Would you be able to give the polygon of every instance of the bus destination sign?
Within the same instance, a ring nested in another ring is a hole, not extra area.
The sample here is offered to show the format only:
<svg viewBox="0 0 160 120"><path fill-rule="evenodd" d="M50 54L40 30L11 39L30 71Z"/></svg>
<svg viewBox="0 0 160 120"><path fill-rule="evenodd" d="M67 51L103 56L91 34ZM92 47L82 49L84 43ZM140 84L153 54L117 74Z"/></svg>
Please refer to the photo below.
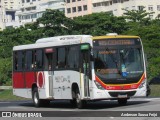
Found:
<svg viewBox="0 0 160 120"><path fill-rule="evenodd" d="M98 41L98 42L100 46L113 45L134 45L135 44L135 40L131 39L125 39L127 40L123 39L125 40L102 40Z"/></svg>

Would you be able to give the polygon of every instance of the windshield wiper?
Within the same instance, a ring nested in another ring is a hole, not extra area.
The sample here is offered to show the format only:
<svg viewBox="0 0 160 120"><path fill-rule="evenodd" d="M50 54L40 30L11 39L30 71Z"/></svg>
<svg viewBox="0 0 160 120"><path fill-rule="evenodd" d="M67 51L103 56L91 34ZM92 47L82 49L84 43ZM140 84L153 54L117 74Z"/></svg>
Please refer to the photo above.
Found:
<svg viewBox="0 0 160 120"><path fill-rule="evenodd" d="M124 49L123 49L119 51L120 53L120 60L121 66L122 76L126 77L127 75L126 69L127 65L126 67L127 63L126 65L126 59L128 56L130 52L133 48L129 48L131 49L126 49L128 50ZM126 52L124 51L126 50Z"/></svg>
<svg viewBox="0 0 160 120"><path fill-rule="evenodd" d="M111 49L110 51L107 47L106 50L107 51L109 52L109 56L113 59L111 60L117 65L115 66L119 66L116 64L118 63L116 58L111 54L110 53Z"/></svg>
<svg viewBox="0 0 160 120"><path fill-rule="evenodd" d="M124 61L125 61L125 60L129 54L130 52L133 48L129 48L131 49L127 50L127 52L123 55L124 54L120 52L120 55Z"/></svg>
<svg viewBox="0 0 160 120"><path fill-rule="evenodd" d="M119 66L118 65L118 61L117 60L110 51L112 51L107 47L106 46L106 51L110 52L109 53L109 55L114 63L116 64L116 68L117 68L119 74L121 75L121 71Z"/></svg>

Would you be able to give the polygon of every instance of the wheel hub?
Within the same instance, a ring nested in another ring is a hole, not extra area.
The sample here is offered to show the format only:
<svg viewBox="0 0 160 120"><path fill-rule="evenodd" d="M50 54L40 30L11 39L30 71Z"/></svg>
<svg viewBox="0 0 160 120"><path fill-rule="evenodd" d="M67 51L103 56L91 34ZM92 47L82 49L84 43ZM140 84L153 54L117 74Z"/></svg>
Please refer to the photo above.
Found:
<svg viewBox="0 0 160 120"><path fill-rule="evenodd" d="M38 102L37 93L35 93L34 96L34 101L37 105Z"/></svg>

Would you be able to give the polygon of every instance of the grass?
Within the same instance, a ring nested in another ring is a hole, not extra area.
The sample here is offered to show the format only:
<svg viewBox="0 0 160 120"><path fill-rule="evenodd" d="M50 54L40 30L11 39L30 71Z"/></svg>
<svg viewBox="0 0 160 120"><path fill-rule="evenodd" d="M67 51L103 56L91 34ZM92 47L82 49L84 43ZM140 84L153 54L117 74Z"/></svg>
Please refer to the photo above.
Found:
<svg viewBox="0 0 160 120"><path fill-rule="evenodd" d="M26 100L30 100L25 98L15 96L14 94L13 96L13 93L11 89L7 90L0 90L0 101L13 101Z"/></svg>
<svg viewBox="0 0 160 120"><path fill-rule="evenodd" d="M153 97L160 97L160 85L150 85L151 90L151 94L148 96Z"/></svg>

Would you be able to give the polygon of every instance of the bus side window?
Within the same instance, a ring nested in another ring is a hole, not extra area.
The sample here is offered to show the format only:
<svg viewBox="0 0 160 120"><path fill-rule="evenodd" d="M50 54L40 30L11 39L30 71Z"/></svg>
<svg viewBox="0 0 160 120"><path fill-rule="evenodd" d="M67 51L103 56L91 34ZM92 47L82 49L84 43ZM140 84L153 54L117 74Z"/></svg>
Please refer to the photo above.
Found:
<svg viewBox="0 0 160 120"><path fill-rule="evenodd" d="M14 57L14 70L17 71L22 71L23 69L23 52L21 51L17 51L19 52L15 52Z"/></svg>
<svg viewBox="0 0 160 120"><path fill-rule="evenodd" d="M39 69L37 70L43 69L43 51L41 50L36 50L35 55L35 60L34 65L35 69Z"/></svg>
<svg viewBox="0 0 160 120"><path fill-rule="evenodd" d="M69 47L68 51L67 60L67 64L68 68L72 68L70 69L74 68L78 68L79 66L79 53L78 48L80 47L76 46L72 46L70 47Z"/></svg>
<svg viewBox="0 0 160 120"><path fill-rule="evenodd" d="M17 71L18 65L18 57L17 52L14 52L14 70Z"/></svg>
<svg viewBox="0 0 160 120"><path fill-rule="evenodd" d="M49 71L52 70L53 66L52 63L53 57L53 53L46 53L45 56L45 70L48 70L46 71L50 70Z"/></svg>
<svg viewBox="0 0 160 120"><path fill-rule="evenodd" d="M30 51L26 51L26 59L25 63L26 61L25 65L26 63L25 69L28 70L33 70L34 68L34 64L33 59L34 59L33 55L33 51L29 50Z"/></svg>
<svg viewBox="0 0 160 120"><path fill-rule="evenodd" d="M57 48L57 68L66 68L66 56L65 55L66 51L65 50L67 49L63 48Z"/></svg>

